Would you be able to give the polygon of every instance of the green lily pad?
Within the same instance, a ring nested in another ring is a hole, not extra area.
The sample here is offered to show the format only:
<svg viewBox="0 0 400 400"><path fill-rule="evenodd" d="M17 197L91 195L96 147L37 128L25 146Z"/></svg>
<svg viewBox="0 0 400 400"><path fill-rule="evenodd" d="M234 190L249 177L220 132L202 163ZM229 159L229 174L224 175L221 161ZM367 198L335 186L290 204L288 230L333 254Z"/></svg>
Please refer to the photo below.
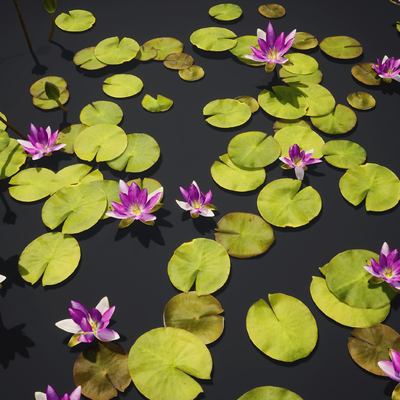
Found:
<svg viewBox="0 0 400 400"><path fill-rule="evenodd" d="M62 151L69 154L73 154L74 152L74 144L77 137L81 132L87 128L88 128L88 125L80 124L76 124L74 125L68 126L60 131L58 135L56 143L59 144L67 144L60 150Z"/></svg>
<svg viewBox="0 0 400 400"><path fill-rule="evenodd" d="M246 168L261 168L271 164L278 159L281 153L281 149L279 144L274 137L270 136L262 132L254 131L246 132L235 136L230 142L228 146L228 154L231 161L240 166Z"/></svg>
<svg viewBox="0 0 400 400"><path fill-rule="evenodd" d="M82 184L71 186L67 186L59 190L49 199L45 203L42 210L42 218L45 225L51 229L54 229L64 222L62 232L68 234L73 234L82 232L92 227L102 216L107 206L107 200L103 191L98 187L90 183L80 183Z"/></svg>
<svg viewBox="0 0 400 400"><path fill-rule="evenodd" d="M212 361L211 356L205 344L193 334L181 329L166 327L151 330L139 337L132 347L129 353L128 365L131 377L137 389L147 398L161 400L191 400L196 398L199 393L203 392L201 387L190 375L200 379L211 379Z"/></svg>
<svg viewBox="0 0 400 400"><path fill-rule="evenodd" d="M30 168L20 172L12 177L9 183L14 186L10 187L9 190L10 196L19 201L30 202L39 200L50 195L49 185L50 181L54 178L55 174L53 171L45 168Z"/></svg>
<svg viewBox="0 0 400 400"><path fill-rule="evenodd" d="M285 8L278 4L264 4L266 5L261 5L258 10L260 14L268 18L279 18L283 17L286 13L286 12Z"/></svg>
<svg viewBox="0 0 400 400"><path fill-rule="evenodd" d="M280 227L299 227L307 224L319 214L322 206L321 199L317 191L310 186L300 190L301 184L301 180L289 179L280 179L271 182L263 188L258 197L257 202L258 209L262 217L271 224Z"/></svg>
<svg viewBox="0 0 400 400"><path fill-rule="evenodd" d="M354 108L358 109L359 110L367 110L372 108L376 106L376 101L374 97L370 94L365 92L352 92L347 96L347 100L350 105Z"/></svg>
<svg viewBox="0 0 400 400"><path fill-rule="evenodd" d="M196 291L199 296L213 293L224 285L228 278L230 270L230 259L226 251L222 245L213 240L200 238L183 244L175 250L173 255L168 264L168 274L171 281L174 286L181 291L188 292L196 281Z"/></svg>
<svg viewBox="0 0 400 400"><path fill-rule="evenodd" d="M159 94L157 95L157 99L156 99L151 96L147 94L146 94L143 99L141 104L147 111L154 112L164 112L168 110L172 107L173 103L174 102L170 99Z"/></svg>
<svg viewBox="0 0 400 400"><path fill-rule="evenodd" d="M0 130L5 131L7 129L7 125L1 121L0 122ZM0 111L0 115L6 122L7 120L6 116L2 113Z"/></svg>
<svg viewBox="0 0 400 400"><path fill-rule="evenodd" d="M120 41L118 37L117 36L105 39L96 45L95 50L95 56L103 63L110 65L117 65L131 60L135 57L139 50L139 46L137 42L133 39L125 37Z"/></svg>
<svg viewBox="0 0 400 400"><path fill-rule="evenodd" d="M52 180L49 185L50 194L53 194L60 189L66 186L76 184L82 181L83 178L88 175L92 168L88 165L84 164L75 164L66 167L56 173L56 174Z"/></svg>
<svg viewBox="0 0 400 400"><path fill-rule="evenodd" d="M97 101L89 104L82 109L80 116L81 123L91 126L99 124L112 124L116 125L120 123L122 119L123 115L122 109L115 103L107 101Z"/></svg>
<svg viewBox="0 0 400 400"><path fill-rule="evenodd" d="M153 59L161 61L165 59L169 54L183 52L184 44L177 39L170 37L162 37L158 38L152 39L143 44L145 45L154 47L157 52L157 56Z"/></svg>
<svg viewBox="0 0 400 400"><path fill-rule="evenodd" d="M10 138L8 146L3 149L0 153L0 180L7 178L13 175L18 172L21 166L25 163L27 155L20 144L14 139Z"/></svg>
<svg viewBox="0 0 400 400"><path fill-rule="evenodd" d="M305 96L304 96L297 90L293 88L284 86L274 86L272 92L265 89L258 95L258 101L261 107L269 114L277 118L290 119L294 119L299 118L306 114L308 106L308 102Z"/></svg>
<svg viewBox="0 0 400 400"><path fill-rule="evenodd" d="M282 129L286 127L298 126L303 127L310 129L311 129L309 124L305 121L300 119L294 119L290 120L286 119L280 119L275 122L273 126L273 129L275 133Z"/></svg>
<svg viewBox="0 0 400 400"><path fill-rule="evenodd" d="M79 264L81 253L78 242L72 236L63 234L59 232L49 232L37 238L26 247L21 254L18 264L18 269L22 278L33 285L43 276L42 281L43 286L57 284L63 281L73 273Z"/></svg>
<svg viewBox="0 0 400 400"><path fill-rule="evenodd" d="M348 132L353 129L357 122L357 117L353 110L341 104L337 104L333 111L326 115L322 116L311 117L311 121L314 126L323 132L331 134L343 134Z"/></svg>
<svg viewBox="0 0 400 400"><path fill-rule="evenodd" d="M139 50L135 57L135 59L137 59L140 61L148 61L154 59L157 55L157 51L153 46L147 45L143 45L141 46L140 46Z"/></svg>
<svg viewBox="0 0 400 400"><path fill-rule="evenodd" d="M246 326L250 339L257 348L270 357L277 360L288 362L292 362L308 356L314 348L316 344L318 336L318 330L314 317L306 306L299 300L293 297L280 293L268 295L270 306L262 298L251 306L248 312L246 320Z"/></svg>
<svg viewBox="0 0 400 400"><path fill-rule="evenodd" d="M329 263L326 272L326 280L329 290L341 301L353 307L369 309L380 309L388 304L397 295L385 281L380 284L372 284L368 282L372 275L363 266L368 264L373 257L378 262L380 257L371 251L365 250L349 250L336 255Z"/></svg>
<svg viewBox="0 0 400 400"><path fill-rule="evenodd" d="M264 168L250 169L242 168L234 164L227 154L226 154L219 157L222 162L216 161L214 162L211 168L211 174L216 183L223 188L234 191L243 192L254 190L265 182L266 174Z"/></svg>
<svg viewBox="0 0 400 400"><path fill-rule="evenodd" d="M58 103L54 100L53 100L46 98L36 97L32 97L32 103L37 107L44 110L48 110L52 109L57 108L59 107ZM69 98L69 92L67 89L63 89L65 90L60 91L60 96L58 100L64 105L68 100Z"/></svg>
<svg viewBox="0 0 400 400"><path fill-rule="evenodd" d="M115 170L122 171L125 167L127 172L137 173L145 171L154 165L160 157L160 148L154 138L146 134L139 133L137 134L133 134L127 135L128 144L124 152L116 158L108 162L108 165Z"/></svg>
<svg viewBox="0 0 400 400"><path fill-rule="evenodd" d="M241 96L239 96L234 99L237 100L247 105L250 109L252 113L255 113L259 108L259 104L256 99L253 98L253 97L245 95Z"/></svg>
<svg viewBox="0 0 400 400"><path fill-rule="evenodd" d="M134 182L138 185L140 189L146 188L149 194L150 193L151 193L162 187L162 186L157 180L149 178L144 178L142 181L141 177L127 182L130 186L132 182ZM163 198L163 194L162 194L158 202L158 204L150 211L155 211L156 208L159 209L158 205L159 205Z"/></svg>
<svg viewBox="0 0 400 400"><path fill-rule="evenodd" d="M331 37L324 38L320 43L320 47L323 52L330 56L334 58L343 59L351 59L359 57L363 51L363 47L358 41L353 38L346 36L335 36Z"/></svg>
<svg viewBox="0 0 400 400"><path fill-rule="evenodd" d="M63 78L56 76L49 76L42 78L35 82L30 88L30 92L32 96L38 98L46 100L48 100L48 98L45 91L45 86L46 82L48 82L52 83L57 86L60 92L63 92L67 87L67 83Z"/></svg>
<svg viewBox="0 0 400 400"><path fill-rule="evenodd" d="M299 50L306 50L314 48L318 45L318 41L315 37L315 36L309 33L303 32L296 32L295 39L292 44L292 47Z"/></svg>
<svg viewBox="0 0 400 400"><path fill-rule="evenodd" d="M73 371L74 381L77 386L81 386L82 394L90 399L103 400L108 400L118 395L118 391L123 392L130 385L131 381L128 366L128 355L123 348L113 343L107 342L102 343L97 343L84 350L78 357L74 364Z"/></svg>
<svg viewBox="0 0 400 400"><path fill-rule="evenodd" d="M316 70L316 71L310 74L296 74L289 72L283 68L282 67L279 71L279 75L285 83L289 84L293 82L304 82L305 84L310 83L319 84L322 80L322 73L320 70Z"/></svg>
<svg viewBox="0 0 400 400"><path fill-rule="evenodd" d="M101 181L103 180L103 176L101 172L97 169L91 172L81 179L80 183L90 183L94 182Z"/></svg>
<svg viewBox="0 0 400 400"><path fill-rule="evenodd" d="M203 343L208 344L217 340L222 334L224 327L224 318L220 314L224 311L216 298L211 295L198 296L196 291L185 293L181 293L173 297L167 304L164 309L164 323L166 327L171 327L183 329L197 336Z"/></svg>
<svg viewBox="0 0 400 400"><path fill-rule="evenodd" d="M179 70L178 75L179 73L180 78L186 81L196 81L204 77L205 72L204 71L202 67L195 65L193 65L187 69Z"/></svg>
<svg viewBox="0 0 400 400"><path fill-rule="evenodd" d="M328 288L325 279L318 277L312 277L312 282L310 288L311 295L313 300L316 305L325 315L342 325L360 328L372 326L377 324L385 320L390 310L390 304L387 305L381 308L373 309L369 309L353 307L339 300Z"/></svg>
<svg viewBox="0 0 400 400"><path fill-rule="evenodd" d="M163 62L164 66L170 69L178 70L185 69L186 69L192 66L194 61L193 57L187 54L179 52L180 53L172 53L166 56Z"/></svg>
<svg viewBox="0 0 400 400"><path fill-rule="evenodd" d="M351 68L351 73L355 79L367 85L371 85L376 86L382 84L383 81L376 72L373 67L374 63L366 62L362 63L356 65Z"/></svg>
<svg viewBox="0 0 400 400"><path fill-rule="evenodd" d="M263 387L259 387L251 390L241 396L238 400L262 400L266 399L271 400L302 400L302 398L293 392L283 388L270 386L265 386Z"/></svg>
<svg viewBox="0 0 400 400"><path fill-rule="evenodd" d="M127 74L118 74L112 76L108 78L104 81L103 90L108 96L118 98L124 98L136 95L138 93L143 89L143 83L141 79L133 75Z"/></svg>
<svg viewBox="0 0 400 400"><path fill-rule="evenodd" d="M249 120L252 113L250 107L246 104L234 99L221 99L212 101L205 106L203 110L203 115L205 116L212 115L205 120L211 125L221 128L229 128L239 126L243 124Z"/></svg>
<svg viewBox="0 0 400 400"><path fill-rule="evenodd" d="M344 140L334 140L326 143L322 148L322 152L325 157L325 160L330 164L336 167L346 169L356 167L364 163L366 159L366 154L365 150L361 146L356 143L350 141Z"/></svg>
<svg viewBox="0 0 400 400"><path fill-rule="evenodd" d="M305 54L299 53L291 53L284 56L290 60L282 65L282 68L289 72L296 74L312 74L318 70L318 62L312 57Z"/></svg>
<svg viewBox="0 0 400 400"><path fill-rule="evenodd" d="M235 40L236 34L230 30L225 28L217 27L209 27L196 30L190 37L190 42L194 45L203 50L210 51L214 51L218 52L228 50L232 48L236 45L237 41Z"/></svg>
<svg viewBox="0 0 400 400"><path fill-rule="evenodd" d="M400 195L400 183L398 178L392 171L387 168L376 164L368 163L354 168L350 168L343 176L340 180L339 184L340 190L344 198L352 204L356 206L366 199L365 205L367 211L386 211L396 206L399 201Z"/></svg>
<svg viewBox="0 0 400 400"><path fill-rule="evenodd" d="M103 63L96 58L94 50L96 50L95 49L94 45L93 47L85 48L76 53L73 59L74 63L79 66L83 69L91 70L95 70L103 68L107 66L107 64Z"/></svg>
<svg viewBox="0 0 400 400"><path fill-rule="evenodd" d="M98 187L103 191L106 196L107 200L107 206L101 218L102 219L106 219L110 217L105 213L112 210L113 208L111 204L109 203L112 201L116 202L120 202L119 192L119 186L118 182L109 180L97 180L92 182L92 184ZM147 192L150 193L152 192Z"/></svg>
<svg viewBox="0 0 400 400"><path fill-rule="evenodd" d="M247 35L236 38L237 42L236 46L228 50L232 53L232 54L236 56L239 60L247 65L254 66L263 66L267 64L266 62L257 62L252 60L245 57L245 55L252 54L251 45L259 50L259 46L257 36L251 35Z"/></svg>
<svg viewBox="0 0 400 400"><path fill-rule="evenodd" d="M273 243L275 239L273 231L270 225L257 215L246 213L235 212L226 215L217 223L215 236L215 240L222 245L230 256L241 258L249 258L266 252Z"/></svg>
<svg viewBox="0 0 400 400"><path fill-rule="evenodd" d="M9 136L6 131L0 128L0 152L4 150L7 146L8 147L10 140Z"/></svg>
<svg viewBox="0 0 400 400"><path fill-rule="evenodd" d="M57 16L55 23L59 29L70 32L82 32L87 30L91 28L95 22L95 18L91 12L83 10L70 10L69 14L63 13Z"/></svg>
<svg viewBox="0 0 400 400"><path fill-rule="evenodd" d="M225 3L223 4L219 4L214 6L209 9L209 15L213 17L218 20L225 21L230 21L234 20L238 18L242 15L242 10L238 5L229 3Z"/></svg>

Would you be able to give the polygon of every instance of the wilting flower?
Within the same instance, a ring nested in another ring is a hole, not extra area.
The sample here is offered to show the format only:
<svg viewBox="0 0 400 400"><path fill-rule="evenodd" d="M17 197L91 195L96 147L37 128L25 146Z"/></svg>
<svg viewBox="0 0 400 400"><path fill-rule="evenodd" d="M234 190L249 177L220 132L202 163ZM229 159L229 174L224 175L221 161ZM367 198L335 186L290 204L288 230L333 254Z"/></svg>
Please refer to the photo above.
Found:
<svg viewBox="0 0 400 400"><path fill-rule="evenodd" d="M398 382L400 382L400 354L395 350L391 350L391 362L389 361L379 361L378 364L379 366L387 376L394 380Z"/></svg>
<svg viewBox="0 0 400 400"><path fill-rule="evenodd" d="M80 342L91 343L95 337L101 341L110 341L118 339L119 337L118 333L110 329L106 329L115 310L115 306L110 308L108 298L106 297L101 299L96 308L90 308L89 313L86 309L80 302L71 301L71 308L69 308L69 312L72 319L67 319L59 321L54 325L65 331L74 334L68 344L69 347L73 347Z"/></svg>
<svg viewBox="0 0 400 400"><path fill-rule="evenodd" d="M400 290L400 265L399 254L397 249L391 251L386 241L382 246L378 263L371 257L371 265L363 266L367 271L377 279L372 279L371 283L380 283L384 281L388 283L393 287Z"/></svg>
<svg viewBox="0 0 400 400"><path fill-rule="evenodd" d="M290 48L295 38L296 29L291 32L285 37L284 31L277 37L274 29L270 21L265 32L260 29L257 30L257 37L260 50L252 46L250 46L254 54L245 55L245 57L254 61L278 64L285 63L289 59L282 57Z"/></svg>
<svg viewBox="0 0 400 400"><path fill-rule="evenodd" d="M0 275L0 290L2 287L1 282L3 282L6 278L6 276Z"/></svg>
<svg viewBox="0 0 400 400"><path fill-rule="evenodd" d="M35 399L38 400L80 400L81 396L81 386L78 386L70 395L66 394L60 399L55 390L49 385L48 386L46 392L47 393L39 392L35 392Z"/></svg>
<svg viewBox="0 0 400 400"><path fill-rule="evenodd" d="M304 172L307 168L307 164L308 165L314 164L322 162L322 160L315 158L311 158L313 151L313 149L306 151L300 151L299 145L295 144L289 148L289 155L290 159L286 157L279 157L280 160L285 163L281 168L288 169L294 168L296 176L298 180L302 180L304 176Z"/></svg>
<svg viewBox="0 0 400 400"><path fill-rule="evenodd" d="M209 203L213 200L213 196L210 190L205 195L201 192L199 187L195 181L193 181L188 190L181 187L180 188L181 193L185 201L176 200L177 204L186 211L190 210L190 214L192 218L196 218L200 215L207 217L213 217L214 213L210 210L217 210L217 208Z"/></svg>
<svg viewBox="0 0 400 400"><path fill-rule="evenodd" d="M372 65L374 69L381 78L385 79L393 79L397 81L400 81L400 59L395 60L394 57L389 58L385 55L381 62L381 60L377 58L378 65Z"/></svg>
<svg viewBox="0 0 400 400"><path fill-rule="evenodd" d="M134 181L130 186L121 179L119 183L120 192L119 194L122 204L112 201L110 202L114 209L106 213L109 216L119 219L126 220L130 220L124 227L135 220L139 220L146 224L153 225L156 217L149 213L159 208L154 209L161 198L163 193L163 187L160 188L148 195L146 187L141 190Z"/></svg>

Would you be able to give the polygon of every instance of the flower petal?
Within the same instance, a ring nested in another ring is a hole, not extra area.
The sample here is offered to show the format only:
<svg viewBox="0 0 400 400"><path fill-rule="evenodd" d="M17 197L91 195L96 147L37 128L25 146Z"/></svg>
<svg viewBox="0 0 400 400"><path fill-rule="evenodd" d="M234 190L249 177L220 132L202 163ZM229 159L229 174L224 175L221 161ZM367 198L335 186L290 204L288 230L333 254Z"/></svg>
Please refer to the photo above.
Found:
<svg viewBox="0 0 400 400"><path fill-rule="evenodd" d="M364 268L372 275L376 277L381 277L381 274L376 272L375 271L373 267L368 265L364 266Z"/></svg>
<svg viewBox="0 0 400 400"><path fill-rule="evenodd" d="M176 202L183 210L188 211L193 209L193 207L191 206L186 202L181 201L177 200L175 200Z"/></svg>
<svg viewBox="0 0 400 400"><path fill-rule="evenodd" d="M213 217L215 214L209 209L205 207L202 207L200 210L200 215L204 216L205 217Z"/></svg>
<svg viewBox="0 0 400 400"><path fill-rule="evenodd" d="M80 400L81 396L81 386L78 386L71 394L69 397L69 400Z"/></svg>
<svg viewBox="0 0 400 400"><path fill-rule="evenodd" d="M59 396L57 394L53 388L49 385L48 386L46 392L47 400L60 400Z"/></svg>
<svg viewBox="0 0 400 400"><path fill-rule="evenodd" d="M47 397L45 393L41 392L35 392L35 399L38 400L47 400Z"/></svg>
<svg viewBox="0 0 400 400"><path fill-rule="evenodd" d="M398 382L400 382L400 375L395 372L392 362L388 361L379 361L378 364L379 366L386 375L392 379Z"/></svg>
<svg viewBox="0 0 400 400"><path fill-rule="evenodd" d="M79 325L75 323L72 319L64 319L66 320L62 320L54 324L57 326L57 327L69 333L71 333L75 334L82 331Z"/></svg>
<svg viewBox="0 0 400 400"><path fill-rule="evenodd" d="M107 296L106 296L102 298L95 308L103 315L110 307L109 306L109 301Z"/></svg>
<svg viewBox="0 0 400 400"><path fill-rule="evenodd" d="M303 167L295 167L295 174L297 179L299 180L303 180L304 176L304 171Z"/></svg>
<svg viewBox="0 0 400 400"><path fill-rule="evenodd" d="M100 340L103 341L110 341L119 339L120 337L118 333L110 329L105 329L101 331L96 333L96 337Z"/></svg>

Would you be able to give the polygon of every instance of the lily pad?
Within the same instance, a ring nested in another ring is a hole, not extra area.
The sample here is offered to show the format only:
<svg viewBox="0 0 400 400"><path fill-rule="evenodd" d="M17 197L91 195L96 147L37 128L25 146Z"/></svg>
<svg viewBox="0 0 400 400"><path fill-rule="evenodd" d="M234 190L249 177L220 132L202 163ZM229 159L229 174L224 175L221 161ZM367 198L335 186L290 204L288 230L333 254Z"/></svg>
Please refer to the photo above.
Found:
<svg viewBox="0 0 400 400"><path fill-rule="evenodd" d="M246 104L234 99L221 99L212 101L205 106L203 110L203 115L205 116L212 115L205 120L211 125L221 128L229 128L239 126L243 124L249 120L252 113L250 107Z"/></svg>
<svg viewBox="0 0 400 400"><path fill-rule="evenodd" d="M197 336L203 343L208 344L217 340L222 334L224 327L224 318L220 314L224 311L216 298L211 295L198 296L196 291L185 293L181 293L173 297L167 304L164 309L164 323L166 327L171 327L183 329Z"/></svg>
<svg viewBox="0 0 400 400"><path fill-rule="evenodd" d="M392 171L387 168L376 164L368 163L354 168L350 168L343 176L340 180L339 184L340 190L344 198L352 204L356 206L366 199L365 205L367 211L374 211L378 212L388 210L396 206L399 201L400 195L400 183L398 178Z"/></svg>
<svg viewBox="0 0 400 400"><path fill-rule="evenodd" d="M0 122L0 130L5 131L7 129L7 125L1 121ZM2 113L0 111L0 115L6 122L7 120L6 116Z"/></svg>
<svg viewBox="0 0 400 400"><path fill-rule="evenodd" d="M218 20L225 21L230 21L234 20L238 18L242 15L242 10L238 5L229 3L225 3L223 4L219 4L210 8L209 11L209 15L213 17Z"/></svg>
<svg viewBox="0 0 400 400"><path fill-rule="evenodd" d="M131 377L137 389L147 398L161 400L191 400L196 398L199 393L203 392L201 387L190 375L200 379L211 379L212 361L211 356L205 344L193 334L181 329L165 327L149 331L138 338L129 352L128 364Z"/></svg>
<svg viewBox="0 0 400 400"><path fill-rule="evenodd" d="M57 16L55 23L59 29L70 32L82 32L87 30L91 28L95 22L95 18L91 12L83 10L70 10L69 14L63 13Z"/></svg>
<svg viewBox="0 0 400 400"><path fill-rule="evenodd" d="M292 44L292 47L299 50L306 50L314 48L318 45L318 41L315 37L315 36L309 33L303 32L296 32L295 39Z"/></svg>
<svg viewBox="0 0 400 400"><path fill-rule="evenodd" d="M356 65L351 68L351 73L355 79L367 85L371 85L376 86L382 84L383 81L376 72L373 67L373 63L368 62L362 63Z"/></svg>
<svg viewBox="0 0 400 400"><path fill-rule="evenodd" d="M83 49L76 53L73 59L74 63L79 66L83 69L91 70L95 70L103 68L107 66L107 64L103 63L97 59L94 52L95 48L95 46Z"/></svg>
<svg viewBox="0 0 400 400"><path fill-rule="evenodd" d="M296 74L289 72L283 68L282 67L279 71L279 75L285 83L289 84L293 82L297 82L312 83L317 84L321 82L322 80L322 73L319 69L314 72L310 74Z"/></svg>
<svg viewBox="0 0 400 400"><path fill-rule="evenodd" d="M165 59L169 54L183 52L184 44L177 39L170 37L162 37L158 38L152 39L143 44L145 45L154 47L157 52L157 56L153 59L161 61Z"/></svg>
<svg viewBox="0 0 400 400"><path fill-rule="evenodd" d="M91 126L99 124L112 124L116 125L120 123L122 119L123 115L122 109L115 103L107 101L97 101L89 104L82 109L80 116L81 123Z"/></svg>
<svg viewBox="0 0 400 400"><path fill-rule="evenodd" d="M178 73L181 78L182 79L186 81L196 81L204 77L204 71L202 67L195 65L190 66L192 67L185 69L181 70L180 69Z"/></svg>
<svg viewBox="0 0 400 400"><path fill-rule="evenodd" d="M341 104L337 104L333 111L326 115L322 116L311 117L311 121L314 126L323 132L331 134L343 134L348 132L355 127L357 121L357 117L353 110Z"/></svg>
<svg viewBox="0 0 400 400"><path fill-rule="evenodd" d="M301 184L301 180L287 179L280 179L271 182L263 188L258 197L257 202L258 209L262 217L271 224L280 227L299 227L307 224L319 214L322 206L321 199L317 191L310 186L300 190Z"/></svg>
<svg viewBox="0 0 400 400"><path fill-rule="evenodd" d="M113 208L111 204L109 203L112 201L116 202L120 202L119 192L119 186L118 182L109 180L97 180L92 182L92 184L98 187L103 191L106 196L107 200L107 206L101 218L102 219L106 219L110 217L105 213L112 210ZM150 191L147 193L151 193Z"/></svg>
<svg viewBox="0 0 400 400"><path fill-rule="evenodd" d="M0 153L0 180L7 178L13 175L18 172L21 166L25 163L27 155L20 144L14 139L10 138L8 146L3 149Z"/></svg>
<svg viewBox="0 0 400 400"><path fill-rule="evenodd" d="M118 391L122 392L128 387L131 382L128 366L128 355L123 348L113 343L105 342L95 344L86 349L80 354L75 362L73 369L73 373L75 384L82 387L82 394L91 399L100 400L108 400L118 395Z"/></svg>
<svg viewBox="0 0 400 400"><path fill-rule="evenodd" d="M266 65L266 62L257 62L252 60L245 57L245 55L252 54L250 47L251 45L259 50L259 46L257 36L251 35L247 35L236 38L237 42L236 46L228 50L232 53L232 54L236 56L239 60L247 65L254 66L262 66Z"/></svg>
<svg viewBox="0 0 400 400"><path fill-rule="evenodd" d="M265 182L266 174L264 168L250 169L242 168L234 164L227 154L226 154L219 157L222 162L216 161L214 162L211 168L211 175L217 184L226 189L234 191L243 192L254 190Z"/></svg>
<svg viewBox="0 0 400 400"><path fill-rule="evenodd" d="M74 144L77 137L81 132L87 128L88 128L88 125L80 124L76 124L74 125L68 126L60 131L58 135L56 143L59 144L67 144L60 150L62 151L69 154L73 154L74 152Z"/></svg>
<svg viewBox="0 0 400 400"><path fill-rule="evenodd" d="M285 8L278 4L264 4L266 5L261 5L258 10L260 14L268 18L279 18L283 17L286 13L286 12Z"/></svg>
<svg viewBox="0 0 400 400"><path fill-rule="evenodd" d="M225 215L217 224L215 236L215 240L222 245L230 256L241 258L249 258L266 252L273 243L275 239L271 226L260 217L253 214L236 212Z"/></svg>
<svg viewBox="0 0 400 400"><path fill-rule="evenodd" d="M48 76L43 78L42 78L35 82L30 88L30 92L32 96L38 98L46 100L48 100L48 98L45 91L45 86L46 82L48 82L52 83L57 86L61 93L62 92L67 88L67 83L63 78L56 76Z"/></svg>
<svg viewBox="0 0 400 400"><path fill-rule="evenodd" d="M9 136L6 131L0 128L0 152L4 150L7 146L8 147L10 140Z"/></svg>
<svg viewBox="0 0 400 400"><path fill-rule="evenodd" d="M234 99L237 100L247 105L250 109L252 113L255 113L259 108L259 104L257 101L257 100L250 96L244 95L243 96L239 96Z"/></svg>
<svg viewBox="0 0 400 400"><path fill-rule="evenodd" d="M197 30L190 35L190 42L194 45L203 50L210 51L214 51L218 52L228 50L236 46L237 41L235 40L236 34L230 30L225 28L217 27L210 27Z"/></svg>
<svg viewBox="0 0 400 400"><path fill-rule="evenodd" d="M213 240L200 238L183 244L175 250L173 255L168 264L168 274L171 281L174 286L181 291L188 292L196 281L196 291L199 296L213 293L224 285L228 278L230 270L230 259L226 251L222 245Z"/></svg>
<svg viewBox="0 0 400 400"><path fill-rule="evenodd" d="M139 133L137 134L133 134L127 135L128 144L124 152L116 158L108 162L108 165L115 170L122 171L125 167L127 172L137 173L145 171L154 165L160 157L160 148L154 138L146 134Z"/></svg>
<svg viewBox="0 0 400 400"><path fill-rule="evenodd" d="M157 55L157 51L153 46L147 45L143 45L141 46L140 46L139 50L135 57L135 59L137 59L140 61L148 61L154 59Z"/></svg>
<svg viewBox="0 0 400 400"><path fill-rule="evenodd" d="M228 154L231 161L240 166L246 168L261 168L271 164L278 159L281 153L281 149L279 144L274 137L270 136L262 132L254 131L246 132L235 136L230 142L228 146Z"/></svg>
<svg viewBox="0 0 400 400"><path fill-rule="evenodd" d="M46 98L36 97L32 97L32 103L37 107L44 110L48 110L52 109L57 108L59 107L58 103L54 100L53 100ZM60 91L60 95L59 100L63 105L68 101L69 97L69 92L67 89L63 89L65 90Z"/></svg>
<svg viewBox="0 0 400 400"><path fill-rule="evenodd" d="M290 60L282 65L282 68L289 72L296 74L312 74L318 70L318 62L312 57L305 54L299 53L291 53L284 56Z"/></svg>
<svg viewBox="0 0 400 400"><path fill-rule="evenodd" d="M376 101L374 97L370 94L365 92L352 92L347 96L347 100L350 105L354 108L358 109L359 110L368 110L376 106Z"/></svg>
<svg viewBox="0 0 400 400"><path fill-rule="evenodd" d="M328 37L322 40L320 44L321 50L328 55L334 58L343 59L351 59L359 57L363 53L363 48L361 44L355 39L347 36L334 36L332 37Z"/></svg>
<svg viewBox="0 0 400 400"><path fill-rule="evenodd" d="M283 388L270 386L265 386L263 387L259 387L251 390L241 396L238 400L262 400L266 399L271 400L302 400L302 398L293 392Z"/></svg>
<svg viewBox="0 0 400 400"><path fill-rule="evenodd" d="M33 285L43 276L42 281L43 286L57 284L63 281L71 275L77 267L80 259L81 254L79 244L72 236L63 234L59 232L49 232L37 238L26 247L21 254L18 264L18 269L22 278Z"/></svg>
<svg viewBox="0 0 400 400"><path fill-rule="evenodd" d="M154 112L164 112L168 110L172 107L173 103L174 102L170 99L159 94L157 95L157 99L156 99L151 96L147 94L146 94L143 99L141 104L147 111Z"/></svg>
<svg viewBox="0 0 400 400"><path fill-rule="evenodd" d="M141 79L133 75L127 74L118 74L112 76L108 78L104 81L105 85L103 85L103 91L109 96L117 98L124 98L136 95L138 93L143 89L143 83Z"/></svg>
<svg viewBox="0 0 400 400"><path fill-rule="evenodd" d="M356 143L350 141L344 140L334 140L326 143L322 148L322 152L325 157L325 160L330 164L336 167L346 169L356 167L364 163L366 159L366 154L365 150L361 146Z"/></svg>
<svg viewBox="0 0 400 400"><path fill-rule="evenodd" d="M387 305L381 308L373 309L369 309L353 307L339 300L328 288L325 279L318 277L312 277L312 282L310 288L311 295L313 300L316 305L325 315L342 325L360 328L372 326L377 324L385 320L390 310L390 304Z"/></svg>
<svg viewBox="0 0 400 400"><path fill-rule="evenodd" d="M106 64L111 65L117 65L131 60L135 57L139 50L139 46L137 42L133 39L125 37L120 41L118 37L117 36L105 39L96 45L95 50L95 55L97 59Z"/></svg>
<svg viewBox="0 0 400 400"><path fill-rule="evenodd" d="M282 129L286 127L299 126L311 129L309 124L305 121L300 119L280 119L275 122L273 126L273 129L275 133Z"/></svg>
<svg viewBox="0 0 400 400"><path fill-rule="evenodd" d="M250 339L257 348L270 357L279 361L292 362L308 356L314 348L316 344L318 336L318 330L314 317L306 306L299 300L293 297L280 293L268 295L270 306L262 299L253 304L249 309L246 320L246 326Z"/></svg>
<svg viewBox="0 0 400 400"><path fill-rule="evenodd" d="M329 290L341 301L353 307L369 309L380 309L388 304L397 295L385 281L380 284L372 284L368 282L371 276L363 266L369 263L372 257L378 262L379 256L371 251L365 250L349 250L336 255L329 263L326 272L326 280Z"/></svg>
<svg viewBox="0 0 400 400"><path fill-rule="evenodd" d="M53 194L60 189L68 185L72 185L81 182L84 177L88 175L92 168L88 165L84 164L75 164L66 167L56 173L56 174L52 180L49 185L50 194Z"/></svg>
<svg viewBox="0 0 400 400"><path fill-rule="evenodd" d="M165 57L163 63L166 68L177 70L186 69L192 66L194 61L193 57L187 54L183 53L179 52L181 53L172 53Z"/></svg>
<svg viewBox="0 0 400 400"><path fill-rule="evenodd" d="M304 96L297 90L293 88L284 86L274 86L272 92L265 89L259 94L258 101L261 107L269 114L277 118L290 119L294 119L299 118L306 114L308 106L308 102L305 96Z"/></svg>

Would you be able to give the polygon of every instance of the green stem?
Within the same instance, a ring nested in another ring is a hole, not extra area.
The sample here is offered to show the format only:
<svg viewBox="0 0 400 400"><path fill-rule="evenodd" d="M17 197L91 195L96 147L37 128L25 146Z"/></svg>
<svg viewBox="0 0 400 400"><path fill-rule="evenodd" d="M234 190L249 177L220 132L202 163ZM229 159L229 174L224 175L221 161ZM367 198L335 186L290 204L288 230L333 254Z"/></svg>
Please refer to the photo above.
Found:
<svg viewBox="0 0 400 400"><path fill-rule="evenodd" d="M56 100L57 103L61 109L65 112L69 111L63 106L63 104L59 101L61 100Z"/></svg>
<svg viewBox="0 0 400 400"><path fill-rule="evenodd" d="M275 78L279 79L278 72L276 65L275 64L274 73Z"/></svg>
<svg viewBox="0 0 400 400"><path fill-rule="evenodd" d="M31 44L27 30L21 13L17 0L13 0L14 3L17 10L22 27L23 30L27 41L30 52L33 53L32 45Z"/></svg>
<svg viewBox="0 0 400 400"><path fill-rule="evenodd" d="M25 136L10 124L0 115L0 121L2 122L8 127L20 136L22 139L27 140L29 139Z"/></svg>
<svg viewBox="0 0 400 400"><path fill-rule="evenodd" d="M55 28L55 22L54 13L52 13L50 14L51 18L51 22L52 24L49 36L47 40L50 42L52 38Z"/></svg>

